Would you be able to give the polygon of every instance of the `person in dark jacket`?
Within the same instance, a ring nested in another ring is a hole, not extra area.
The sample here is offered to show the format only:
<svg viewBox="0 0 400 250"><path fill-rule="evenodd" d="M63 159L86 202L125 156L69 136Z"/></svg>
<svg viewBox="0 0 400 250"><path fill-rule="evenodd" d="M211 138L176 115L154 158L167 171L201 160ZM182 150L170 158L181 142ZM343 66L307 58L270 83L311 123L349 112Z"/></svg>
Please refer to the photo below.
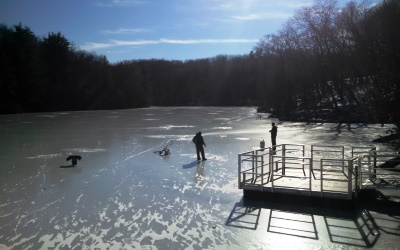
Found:
<svg viewBox="0 0 400 250"><path fill-rule="evenodd" d="M199 162L200 158L200 152L201 154L202 160L206 160L203 145L206 146L206 145L200 131L193 137L192 141L195 145L196 147L197 159Z"/></svg>
<svg viewBox="0 0 400 250"><path fill-rule="evenodd" d="M276 144L277 130L277 126L275 126L275 123L272 123L272 128L269 132L271 133L271 140L273 148L273 151L277 150L276 149Z"/></svg>

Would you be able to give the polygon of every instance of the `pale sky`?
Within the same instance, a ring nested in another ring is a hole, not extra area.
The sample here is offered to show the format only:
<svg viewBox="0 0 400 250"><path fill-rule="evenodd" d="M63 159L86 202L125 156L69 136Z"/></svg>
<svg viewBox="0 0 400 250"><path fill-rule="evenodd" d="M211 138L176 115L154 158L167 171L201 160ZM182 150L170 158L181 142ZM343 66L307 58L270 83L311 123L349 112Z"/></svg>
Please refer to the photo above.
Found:
<svg viewBox="0 0 400 250"><path fill-rule="evenodd" d="M219 55L241 55L249 53L264 35L277 32L288 18L299 8L312 5L313 0L0 0L0 22L10 26L21 23L29 27L38 36L45 36L50 32L59 32L78 47L97 54L106 56L110 62L116 62L135 59L149 59L186 60L213 57ZM339 6L343 6L347 0L338 0Z"/></svg>

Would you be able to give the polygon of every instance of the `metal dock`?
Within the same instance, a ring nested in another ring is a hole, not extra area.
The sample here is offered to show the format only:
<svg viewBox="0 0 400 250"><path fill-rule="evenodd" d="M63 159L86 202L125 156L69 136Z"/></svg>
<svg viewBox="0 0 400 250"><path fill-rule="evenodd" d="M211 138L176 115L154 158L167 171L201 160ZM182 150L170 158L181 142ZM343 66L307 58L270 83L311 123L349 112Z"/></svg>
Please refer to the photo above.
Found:
<svg viewBox="0 0 400 250"><path fill-rule="evenodd" d="M300 196L316 197L326 199L354 200L362 189L400 189L400 152L387 152L379 151L374 147L352 147L347 149L343 146L307 145L299 144L283 144L276 146L275 151L272 147L259 149L238 154L238 189L243 189L245 194L249 192L275 193L275 195L286 194Z"/></svg>

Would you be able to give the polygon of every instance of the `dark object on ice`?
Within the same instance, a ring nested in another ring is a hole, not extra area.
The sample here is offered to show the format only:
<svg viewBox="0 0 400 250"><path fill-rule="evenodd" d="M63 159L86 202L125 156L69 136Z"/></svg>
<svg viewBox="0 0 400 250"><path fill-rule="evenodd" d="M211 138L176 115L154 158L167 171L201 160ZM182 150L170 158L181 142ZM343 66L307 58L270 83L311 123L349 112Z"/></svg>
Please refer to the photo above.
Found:
<svg viewBox="0 0 400 250"><path fill-rule="evenodd" d="M265 141L263 140L261 141L260 142L260 149L264 150L265 148Z"/></svg>
<svg viewBox="0 0 400 250"><path fill-rule="evenodd" d="M192 162L187 164L184 164L182 167L185 169L191 168L199 165L200 163L200 162L196 160Z"/></svg>
<svg viewBox="0 0 400 250"><path fill-rule="evenodd" d="M65 166L61 166L58 168L73 168L77 166L75 165L69 165Z"/></svg>
<svg viewBox="0 0 400 250"><path fill-rule="evenodd" d="M152 153L159 154L161 156L166 156L171 154L171 152L169 148L168 148L171 144L172 146L173 141L171 141L171 142L166 145L168 146L163 147L165 148L160 151L155 151Z"/></svg>
<svg viewBox="0 0 400 250"><path fill-rule="evenodd" d="M377 167L381 168L392 169L399 171L400 171L400 169L395 169L396 167L400 167L400 157L397 157L390 159L385 162Z"/></svg>
<svg viewBox="0 0 400 250"><path fill-rule="evenodd" d="M389 135L385 136L381 136L378 138L371 141L373 142L388 142L399 139L400 138L399 134L391 134Z"/></svg>
<svg viewBox="0 0 400 250"><path fill-rule="evenodd" d="M195 144L196 148L197 160L200 160L200 152L201 154L202 160L206 160L203 145L206 146L206 145L200 131L193 137L192 142Z"/></svg>
<svg viewBox="0 0 400 250"><path fill-rule="evenodd" d="M73 166L77 165L77 160L81 160L82 158L81 156L77 155L70 155L72 156L68 156L66 159L67 161L72 160L72 166Z"/></svg>
<svg viewBox="0 0 400 250"><path fill-rule="evenodd" d="M163 150L157 152L159 152L159 155L164 156L166 156L170 154L170 149L169 151L168 147L164 148Z"/></svg>

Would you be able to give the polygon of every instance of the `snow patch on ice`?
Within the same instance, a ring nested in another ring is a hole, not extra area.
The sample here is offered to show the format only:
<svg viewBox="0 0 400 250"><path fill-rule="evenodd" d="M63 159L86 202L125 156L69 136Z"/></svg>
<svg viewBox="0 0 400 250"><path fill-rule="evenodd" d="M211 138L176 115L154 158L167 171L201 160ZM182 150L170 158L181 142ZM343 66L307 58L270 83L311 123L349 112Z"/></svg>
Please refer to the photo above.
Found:
<svg viewBox="0 0 400 250"><path fill-rule="evenodd" d="M146 150L145 150L141 152L131 155L125 158L124 161L127 161L135 157L148 152L151 151L155 150L153 149L155 148L151 148Z"/></svg>
<svg viewBox="0 0 400 250"><path fill-rule="evenodd" d="M64 149L64 151L76 152L81 153L90 153L105 152L106 150L107 149L95 148L72 148L68 149Z"/></svg>
<svg viewBox="0 0 400 250"><path fill-rule="evenodd" d="M245 141L246 140L250 140L250 138L244 137L238 137L234 139L239 140Z"/></svg>
<svg viewBox="0 0 400 250"><path fill-rule="evenodd" d="M78 204L81 198L82 198L83 194L82 194L79 196L78 197L76 200L76 201Z"/></svg>
<svg viewBox="0 0 400 250"><path fill-rule="evenodd" d="M168 125L159 127L160 128L168 130L175 128L192 128L195 126L187 125Z"/></svg>
<svg viewBox="0 0 400 250"><path fill-rule="evenodd" d="M215 127L211 128L211 130L230 130L233 128L231 127Z"/></svg>
<svg viewBox="0 0 400 250"><path fill-rule="evenodd" d="M58 117L55 115L39 115L39 117L52 118Z"/></svg>
<svg viewBox="0 0 400 250"><path fill-rule="evenodd" d="M61 156L61 154L48 154L46 155L40 155L28 157L25 158L29 159L50 159L56 157Z"/></svg>
<svg viewBox="0 0 400 250"><path fill-rule="evenodd" d="M170 139L178 141L188 141L192 139L189 135L148 135L144 137L150 138L165 139Z"/></svg>
<svg viewBox="0 0 400 250"><path fill-rule="evenodd" d="M229 118L224 118L220 117L222 118L215 118L214 120L224 121L228 121L231 119Z"/></svg>
<svg viewBox="0 0 400 250"><path fill-rule="evenodd" d="M169 130L177 128L179 129L180 128L192 128L195 126L189 125L164 125L166 126L151 127L147 127L143 129L154 130Z"/></svg>
<svg viewBox="0 0 400 250"><path fill-rule="evenodd" d="M227 162L228 160L227 156L225 155L221 155L209 153L206 153L206 157L208 160L220 162Z"/></svg>

